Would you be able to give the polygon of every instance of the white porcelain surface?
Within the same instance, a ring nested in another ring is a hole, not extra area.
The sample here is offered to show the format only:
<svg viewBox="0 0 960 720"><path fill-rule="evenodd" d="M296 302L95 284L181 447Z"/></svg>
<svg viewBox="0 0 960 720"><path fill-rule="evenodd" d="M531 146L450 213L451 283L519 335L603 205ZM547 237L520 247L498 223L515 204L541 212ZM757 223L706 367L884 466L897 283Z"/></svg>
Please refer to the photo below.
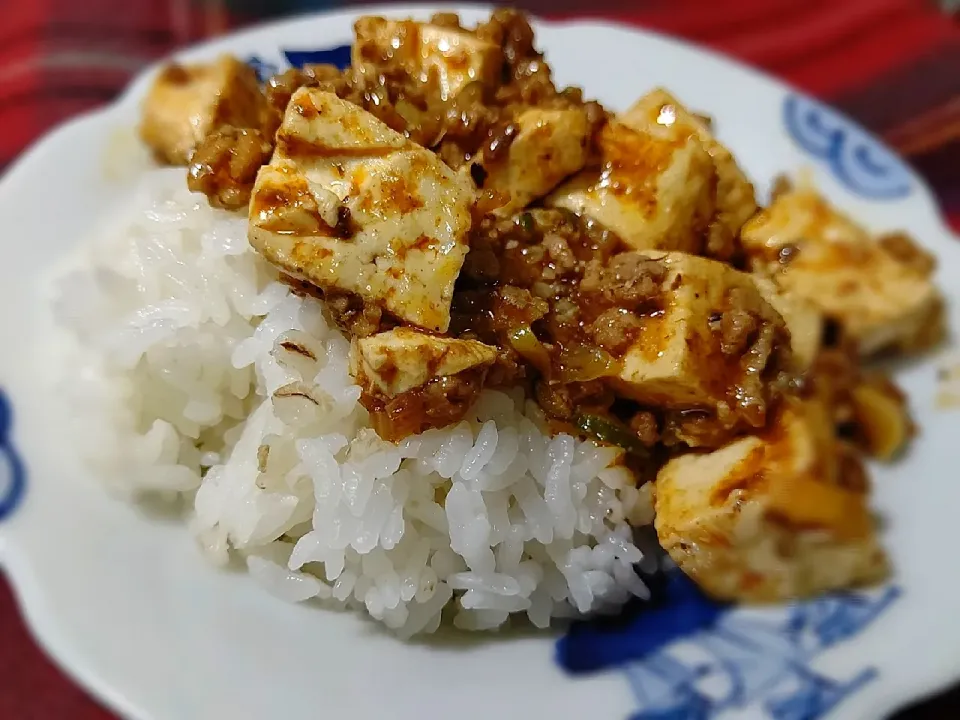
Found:
<svg viewBox="0 0 960 720"><path fill-rule="evenodd" d="M110 499L78 462L62 427L62 406L52 388L57 348L44 295L48 271L122 202L130 180L147 162L130 138L147 78L140 78L116 105L63 126L32 149L0 181L0 217L4 218L4 251L0 271L0 383L13 407L12 445L26 466L27 489L20 507L0 522L0 560L13 581L30 624L42 644L69 673L124 715L145 720L306 717L381 718L507 718L556 717L624 718L639 708L623 675L613 672L574 680L553 661L555 636L493 637L404 644L357 617L306 606L287 606L260 591L244 574L214 571L204 563L182 525ZM787 107L788 87L716 55L658 36L603 23L539 23L538 36L560 84L578 85L613 108L623 108L654 85L665 85L684 102L715 117L717 130L765 194L775 174L807 168L829 196L874 229L907 229L940 257L939 283L948 294L954 335L959 321L960 243L947 232L923 183L854 127L799 98L800 107ZM895 466L875 469L876 505L888 521L885 538L896 567L900 598L862 633L819 656L817 666L849 678L869 663L879 676L839 705L830 717L875 718L918 696L960 679L960 623L956 618L960 563L955 547L960 490L957 473L958 414L935 409L936 357L898 372L922 429L909 455ZM261 27L184 52L183 58L208 58L223 50L280 63L280 48L311 49L349 43L353 13L302 18ZM816 136L823 122L842 130L847 146L863 144L889 172L869 177L848 165L863 154L832 155L799 129L790 137L785 119L792 111L800 127L812 106ZM11 483L11 454L0 468L0 498ZM380 12L425 17L429 9L391 7ZM473 8L463 14L471 21L484 14ZM133 155L117 166L124 147ZM753 707L739 715L757 716Z"/></svg>

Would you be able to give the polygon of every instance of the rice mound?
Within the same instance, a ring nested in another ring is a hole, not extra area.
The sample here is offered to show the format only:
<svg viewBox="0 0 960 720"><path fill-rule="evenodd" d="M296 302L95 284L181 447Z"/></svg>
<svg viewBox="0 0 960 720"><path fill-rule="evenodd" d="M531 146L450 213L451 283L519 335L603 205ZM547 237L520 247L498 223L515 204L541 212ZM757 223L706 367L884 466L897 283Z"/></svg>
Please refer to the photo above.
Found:
<svg viewBox="0 0 960 720"><path fill-rule="evenodd" d="M184 187L182 170L150 170L120 219L85 249L78 268L59 280L55 314L78 342L64 384L77 411L76 436L88 460L113 490L133 499L148 494L184 495L193 508L189 525L205 553L218 564L239 553L255 580L276 596L295 602L317 597L324 605L361 608L403 637L436 630L444 616L464 630L492 629L523 612L536 627L547 627L552 618L615 610L632 596L646 597L647 589L632 568L641 558L629 528L653 520L649 496L617 462L619 450L543 431L539 410L519 393L485 391L466 420L453 427L428 431L396 445L382 441L371 429L348 371L348 341L325 319L320 302L294 294L246 243L246 216L213 209Z"/></svg>

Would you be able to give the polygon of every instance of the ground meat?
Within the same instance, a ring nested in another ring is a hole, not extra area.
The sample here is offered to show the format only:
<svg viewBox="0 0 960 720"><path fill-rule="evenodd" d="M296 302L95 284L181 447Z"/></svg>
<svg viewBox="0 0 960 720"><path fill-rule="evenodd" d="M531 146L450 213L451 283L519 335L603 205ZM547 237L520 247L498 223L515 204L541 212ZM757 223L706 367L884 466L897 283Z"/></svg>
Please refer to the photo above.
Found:
<svg viewBox="0 0 960 720"><path fill-rule="evenodd" d="M284 113L291 97L296 90L306 86L315 86L316 82L309 74L299 68L291 68L268 78L265 87L265 94L269 104L280 116Z"/></svg>
<svg viewBox="0 0 960 720"><path fill-rule="evenodd" d="M510 346L498 346L498 355L487 376L486 386L493 388L506 388L518 387L528 388L531 377L535 372L523 357Z"/></svg>
<svg viewBox="0 0 960 720"><path fill-rule="evenodd" d="M648 410L641 410L634 414L629 421L629 427L637 436L640 441L645 445L652 446L660 440L659 425L656 415Z"/></svg>
<svg viewBox="0 0 960 720"><path fill-rule="evenodd" d="M620 356L633 342L642 327L642 321L640 317L624 308L616 307L606 311L586 327L586 331L596 344L616 356Z"/></svg>
<svg viewBox="0 0 960 720"><path fill-rule="evenodd" d="M792 364L789 335L781 317L774 311L761 319L761 323L755 339L741 358L740 365L745 371L737 390L735 399L737 415L754 429L763 427L766 423L772 408L781 397L796 390L799 382L798 378L787 370Z"/></svg>
<svg viewBox="0 0 960 720"><path fill-rule="evenodd" d="M642 443L650 444L659 433L657 418L625 400L615 412L610 410L617 395L605 379L619 373L617 357L629 346L643 322L637 312L654 311L665 273L661 264L631 252L622 252L622 242L613 234L566 211L534 209L507 219L482 218L471 235L471 249L454 293L451 333L459 337L473 337L501 348L501 356L488 374L487 385L535 380L530 387L549 419L572 424L575 414L589 408L601 417L613 415L626 433L632 432L627 421L636 417L634 431Z"/></svg>
<svg viewBox="0 0 960 720"><path fill-rule="evenodd" d="M552 418L571 422L576 413L590 412L604 414L616 400L614 394L608 386L599 380L563 384L550 382L542 379L536 384L535 395L539 405Z"/></svg>
<svg viewBox="0 0 960 720"><path fill-rule="evenodd" d="M481 284L490 284L496 282L500 276L500 260L497 253L489 247L476 247L471 249L465 259L461 272L463 276Z"/></svg>
<svg viewBox="0 0 960 720"><path fill-rule="evenodd" d="M810 371L806 392L824 402L831 412L836 426L846 437L852 437L855 432L852 393L854 389L861 381L858 350L856 344L843 338L833 347L826 347L818 354Z"/></svg>
<svg viewBox="0 0 960 720"><path fill-rule="evenodd" d="M566 239L562 236L556 233L549 232L543 235L542 243L550 260L556 269L564 273L574 270L577 266L577 260Z"/></svg>
<svg viewBox="0 0 960 720"><path fill-rule="evenodd" d="M534 33L526 17L522 12L507 8L500 8L495 10L488 21L478 26L476 33L480 38L501 46L504 54L504 64L503 79L505 84L515 81L528 80L538 72L544 72L549 78L549 69L543 61L543 55L534 48Z"/></svg>
<svg viewBox="0 0 960 720"><path fill-rule="evenodd" d="M839 461L838 482L842 487L855 492L865 493L869 492L870 486L869 478L865 468L862 456L859 449L849 443L841 441L838 445Z"/></svg>
<svg viewBox="0 0 960 720"><path fill-rule="evenodd" d="M782 317L755 291L751 292L745 287L734 287L726 293L722 309L709 318L709 324L717 339L722 357L717 361L738 368L739 376L734 396L718 406L717 415L721 426L733 431L737 431L761 428L766 424L770 411L783 395L795 391L801 380L789 370L793 363L788 331ZM705 434L699 429L693 432L698 436ZM712 429L707 435L716 436ZM692 432L686 429L682 433Z"/></svg>
<svg viewBox="0 0 960 720"><path fill-rule="evenodd" d="M513 286L507 285L498 289L494 292L492 309L495 328L508 331L521 326L528 326L545 316L549 310L549 304L544 300L534 297L528 290Z"/></svg>
<svg viewBox="0 0 960 720"><path fill-rule="evenodd" d="M697 448L717 448L728 442L734 435L747 429L738 422L738 418L731 415L722 417L715 413L702 410L691 409L689 410L671 410L663 413L661 440L668 447L687 446Z"/></svg>
<svg viewBox="0 0 960 720"><path fill-rule="evenodd" d="M721 352L729 356L738 356L742 354L754 339L760 323L760 319L755 310L748 307L746 293L739 288L733 288L727 295L727 307L722 314L719 324Z"/></svg>
<svg viewBox="0 0 960 720"><path fill-rule="evenodd" d="M364 61L363 70L345 73L345 84L336 90L340 96L358 104L394 129L426 147L434 149L447 164L457 170L482 152L487 165L505 156L518 130L515 121L518 113L534 105L546 108L585 107L592 128L598 131L608 116L599 103L586 103L579 88L556 89L552 81L548 65L533 44L533 32L525 16L516 10L500 9L473 31L463 29L454 13L440 13L435 16L439 25L474 33L477 37L501 47L504 59L502 71L494 83L477 81L466 86L453 98L443 99L436 76L424 79L411 70L418 65L414 51L407 48L407 33L400 32L388 53L376 42L358 42L357 51ZM376 33L358 26L358 37L375 37Z"/></svg>
<svg viewBox="0 0 960 720"><path fill-rule="evenodd" d="M506 108L493 103L490 89L478 83L470 83L443 109L443 127L442 140L439 144L440 155L456 170L475 156L485 142L488 143L495 134L494 129L508 122L512 113Z"/></svg>
<svg viewBox="0 0 960 720"><path fill-rule="evenodd" d="M648 258L636 252L622 252L605 261L598 259L592 260L587 266L581 286L581 293L588 302L598 303L608 306L616 306L630 310L647 309L652 310L661 294L661 285L666 273L665 265L657 260Z"/></svg>
<svg viewBox="0 0 960 720"><path fill-rule="evenodd" d="M308 64L300 68L290 68L269 78L265 84L264 91L268 103L278 115L282 116L294 92L302 87L315 87L353 101L358 100L356 73L348 69L342 70L333 65L325 64Z"/></svg>
<svg viewBox="0 0 960 720"><path fill-rule="evenodd" d="M352 337L366 337L389 328L385 325L383 310L378 306L367 302L355 294L330 289L323 291L322 295L327 309L334 323Z"/></svg>
<svg viewBox="0 0 960 720"><path fill-rule="evenodd" d="M565 211L534 209L507 219L483 218L473 230L470 250L453 298L451 335L474 338L500 347L500 356L487 377L488 386L524 384L559 430L576 432L575 419L584 412L611 420L643 448L659 442L662 420L653 412L618 396L606 379L619 373L618 357L632 343L642 324L641 313L657 311L665 273L662 265L631 251L622 252L622 241L611 232Z"/></svg>
<svg viewBox="0 0 960 720"><path fill-rule="evenodd" d="M246 206L249 201L258 170L268 160L273 149L273 143L259 130L222 126L205 137L194 153L188 171L187 185L191 191L205 194L212 206L228 209L237 209Z"/></svg>
<svg viewBox="0 0 960 720"><path fill-rule="evenodd" d="M364 394L359 399L370 414L371 425L383 439L395 442L433 427L444 427L460 421L474 403L483 387L486 368L475 368L455 375L434 378L421 387L412 389L393 398L386 398Z"/></svg>
<svg viewBox="0 0 960 720"><path fill-rule="evenodd" d="M491 167L506 159L510 148L519 131L519 127L510 118L502 120L497 124L490 127L487 132L487 138L481 147L484 162L486 166Z"/></svg>
<svg viewBox="0 0 960 720"><path fill-rule="evenodd" d="M583 335L579 325L581 279L586 260L609 257L616 243L607 232L590 228L577 217L565 211L533 210L502 221L489 217L480 220L471 237L471 251L468 255L454 295L454 314L458 313L458 304L462 310L461 320L469 326L471 311L477 325L490 324L482 318L487 313L503 316L499 327L521 318L508 308L500 310L492 306L496 293L489 293L489 302L477 304L482 288L498 286L510 294L522 290L524 294L515 296L516 303L534 303L537 308L534 320L544 318L543 330L550 330L548 340L569 341ZM469 303L459 302L460 297L471 298ZM599 308L595 314L599 315L606 308Z"/></svg>

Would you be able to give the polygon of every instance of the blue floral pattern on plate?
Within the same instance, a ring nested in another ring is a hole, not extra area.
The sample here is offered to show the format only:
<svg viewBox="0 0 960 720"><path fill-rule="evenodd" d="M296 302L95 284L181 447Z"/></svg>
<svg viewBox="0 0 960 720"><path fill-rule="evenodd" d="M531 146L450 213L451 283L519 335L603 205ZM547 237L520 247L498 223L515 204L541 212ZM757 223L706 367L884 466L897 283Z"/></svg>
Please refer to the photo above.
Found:
<svg viewBox="0 0 960 720"><path fill-rule="evenodd" d="M641 604L618 621L593 621L575 624L557 644L557 659L567 671L579 673L616 667L626 674L639 707L630 720L709 720L729 711L748 708L771 720L816 720L877 676L875 668L867 667L849 678L833 678L814 669L813 661L824 650L861 632L900 595L894 586L875 593L840 593L775 609L752 610L721 604L708 599L678 570L666 574L666 585L655 603Z"/></svg>
<svg viewBox="0 0 960 720"><path fill-rule="evenodd" d="M285 49L281 51L283 57L291 67L300 68L308 64L330 64L342 69L348 67L350 63L351 46L346 44L331 48L315 50L297 50ZM253 67L261 81L264 82L272 75L280 71L280 67L276 64L265 61L258 56L252 56L247 59L247 63Z"/></svg>
<svg viewBox="0 0 960 720"><path fill-rule="evenodd" d="M911 173L904 162L863 129L834 110L806 96L791 94L784 99L783 118L787 132L802 150L825 163L837 179L852 192L871 199L882 200L899 199L907 196L914 190Z"/></svg>
<svg viewBox="0 0 960 720"><path fill-rule="evenodd" d="M5 520L15 511L23 497L26 487L26 473L24 464L13 444L12 437L13 411L7 395L0 389L0 521Z"/></svg>

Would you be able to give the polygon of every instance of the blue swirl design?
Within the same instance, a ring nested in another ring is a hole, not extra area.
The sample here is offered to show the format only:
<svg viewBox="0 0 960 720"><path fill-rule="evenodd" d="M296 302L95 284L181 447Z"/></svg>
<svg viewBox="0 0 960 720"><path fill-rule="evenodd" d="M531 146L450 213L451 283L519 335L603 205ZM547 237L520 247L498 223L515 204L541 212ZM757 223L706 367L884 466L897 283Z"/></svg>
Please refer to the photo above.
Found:
<svg viewBox="0 0 960 720"><path fill-rule="evenodd" d="M257 55L247 57L246 63L254 69L260 82L264 83L273 75L279 71L279 66L273 63L267 62Z"/></svg>
<svg viewBox="0 0 960 720"><path fill-rule="evenodd" d="M875 668L866 667L849 677L835 678L814 668L814 660L822 651L861 632L901 594L896 586L872 593L840 593L779 608L756 611L717 603L704 596L690 580L674 569L667 573L665 583L653 602L640 603L621 619L575 623L557 645L557 661L572 674L617 668L626 675L639 707L630 720L713 720L728 712L750 708L755 716L778 720L817 720L877 676Z"/></svg>
<svg viewBox="0 0 960 720"><path fill-rule="evenodd" d="M331 64L343 70L350 65L351 57L351 46L347 44L331 48L310 50L304 50L282 49L281 53L285 61L293 68L300 68L308 64ZM281 70L280 65L263 60L260 56L254 55L248 58L246 62L254 68L262 83Z"/></svg>
<svg viewBox="0 0 960 720"><path fill-rule="evenodd" d="M26 487L26 473L24 464L13 444L12 437L13 415L12 407L6 394L0 389L0 458L0 521L5 520L14 512L22 500Z"/></svg>
<svg viewBox="0 0 960 720"><path fill-rule="evenodd" d="M875 200L888 200L907 197L913 190L912 176L904 162L863 129L839 113L812 99L801 95L791 94L786 97L783 106L783 119L787 130L794 142L807 153L826 163L836 178L846 187L858 195Z"/></svg>
<svg viewBox="0 0 960 720"><path fill-rule="evenodd" d="M282 50L284 57L291 66L299 68L307 64L329 64L345 70L351 63L351 46L347 44L327 49L315 50Z"/></svg>

